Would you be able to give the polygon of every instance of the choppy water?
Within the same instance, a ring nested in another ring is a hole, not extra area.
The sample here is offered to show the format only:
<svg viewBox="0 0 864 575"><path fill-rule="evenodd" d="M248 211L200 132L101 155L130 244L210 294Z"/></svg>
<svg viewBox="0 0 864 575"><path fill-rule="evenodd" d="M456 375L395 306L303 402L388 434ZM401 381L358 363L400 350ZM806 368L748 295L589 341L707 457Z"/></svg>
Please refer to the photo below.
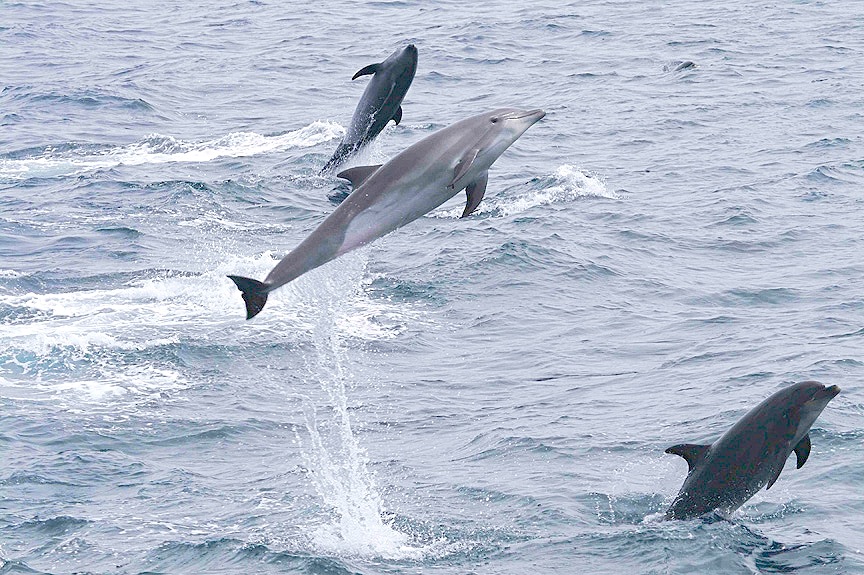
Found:
<svg viewBox="0 0 864 575"><path fill-rule="evenodd" d="M859 2L512 3L497 0L479 5L461 2L283 3L0 2L0 573L864 573L864 422L864 262L864 138L864 10ZM384 239L310 273L272 295L264 313L249 323L228 272L260 278L332 210L335 179L316 175L339 141L366 82L350 75L411 41L419 47L419 67L399 126L390 126L358 162L381 162L440 127L497 106L543 107L548 114L494 164L486 198L475 216L460 221L463 196ZM752 498L730 521L658 521L683 480L687 464L662 450L675 443L710 441L779 386L811 378L844 388L814 425L812 457L801 471L789 464L775 487Z"/></svg>

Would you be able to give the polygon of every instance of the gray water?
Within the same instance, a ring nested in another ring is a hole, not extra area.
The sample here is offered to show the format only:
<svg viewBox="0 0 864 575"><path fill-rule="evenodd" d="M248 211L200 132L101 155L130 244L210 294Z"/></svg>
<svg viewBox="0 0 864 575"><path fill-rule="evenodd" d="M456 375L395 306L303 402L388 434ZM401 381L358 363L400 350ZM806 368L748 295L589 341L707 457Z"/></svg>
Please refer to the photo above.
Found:
<svg viewBox="0 0 864 575"><path fill-rule="evenodd" d="M477 573L864 573L864 450L862 200L864 177L864 7L861 2L702 3L405 2L350 3L0 3L0 573ZM354 163L381 163L440 127L498 106L541 107L548 112L493 165L485 199L473 217L460 219L464 196L357 252L323 266L272 294L265 312L248 323L229 273L261 278L334 209L339 181L316 175L341 139L368 78L351 81L353 73L409 43L417 44L420 64L399 126L390 126ZM776 389L808 378L843 388L813 426L811 459L798 471L790 462L778 481L724 521L660 521L686 474L686 462L662 451L675 443L711 441Z"/></svg>

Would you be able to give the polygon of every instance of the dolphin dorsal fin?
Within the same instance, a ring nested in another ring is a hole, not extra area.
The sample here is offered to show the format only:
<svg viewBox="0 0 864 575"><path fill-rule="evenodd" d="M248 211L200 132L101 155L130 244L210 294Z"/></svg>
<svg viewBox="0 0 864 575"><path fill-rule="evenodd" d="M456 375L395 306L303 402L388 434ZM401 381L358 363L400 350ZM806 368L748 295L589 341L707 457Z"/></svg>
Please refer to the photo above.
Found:
<svg viewBox="0 0 864 575"><path fill-rule="evenodd" d="M706 457L711 445L691 444L679 444L665 449L665 453L679 455L687 461L689 467L688 471L691 470Z"/></svg>
<svg viewBox="0 0 864 575"><path fill-rule="evenodd" d="M381 65L380 63L374 63L376 64L371 64L363 68L356 72L352 78L352 80L364 75L369 75L374 74L380 69Z"/></svg>
<svg viewBox="0 0 864 575"><path fill-rule="evenodd" d="M396 125L398 125L401 121L402 117L402 113L403 113L401 105L397 108L397 109L392 119L393 119Z"/></svg>
<svg viewBox="0 0 864 575"><path fill-rule="evenodd" d="M488 180L488 172L484 172L481 176L466 187L467 202L465 208L461 217L464 218L468 216L476 210L484 196Z"/></svg>
<svg viewBox="0 0 864 575"><path fill-rule="evenodd" d="M381 164L377 165L357 166L345 170L337 174L338 178L349 180L355 189L359 187L365 180L381 167Z"/></svg>
<svg viewBox="0 0 864 575"><path fill-rule="evenodd" d="M809 456L811 448L811 443L809 433L804 435L804 436L795 447L794 451L796 455L797 463L797 469L800 469L806 462Z"/></svg>

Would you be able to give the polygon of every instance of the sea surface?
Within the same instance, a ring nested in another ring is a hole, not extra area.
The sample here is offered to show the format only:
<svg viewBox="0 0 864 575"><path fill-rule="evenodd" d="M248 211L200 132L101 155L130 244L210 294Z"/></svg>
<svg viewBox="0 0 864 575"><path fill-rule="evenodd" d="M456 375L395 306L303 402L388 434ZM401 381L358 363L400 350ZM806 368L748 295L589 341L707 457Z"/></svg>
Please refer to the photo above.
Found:
<svg viewBox="0 0 864 575"><path fill-rule="evenodd" d="M864 573L864 3L856 1L699 2L551 1L200 2L51 1L0 1L0 574L632 574ZM251 322L227 273L261 278L333 210L347 186L319 172L343 136L368 78L351 75L411 42L419 48L418 68L399 126L390 125L353 163L380 163L451 122L505 105L547 111L492 167L486 197L475 215L461 220L464 193L426 216L283 287ZM789 461L779 480L727 519L661 520L687 473L685 460L663 452L670 444L712 441L761 400L783 387L809 378L843 388L811 429L812 453L802 470Z"/></svg>

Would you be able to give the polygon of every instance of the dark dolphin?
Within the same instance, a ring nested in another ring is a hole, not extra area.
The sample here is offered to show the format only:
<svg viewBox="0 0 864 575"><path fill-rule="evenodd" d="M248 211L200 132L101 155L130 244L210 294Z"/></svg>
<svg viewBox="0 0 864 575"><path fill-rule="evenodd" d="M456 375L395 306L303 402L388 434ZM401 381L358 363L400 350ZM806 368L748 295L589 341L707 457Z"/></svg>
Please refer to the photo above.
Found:
<svg viewBox="0 0 864 575"><path fill-rule="evenodd" d="M765 486L770 489L779 476L789 455L795 451L798 469L803 466L810 453L809 429L826 406L841 390L836 386L827 387L815 381L807 381L784 388L772 395L755 407L715 442L709 445L681 444L668 448L665 452L682 456L689 464L689 472L678 494L665 515L666 519L689 519L714 511L727 516Z"/></svg>
<svg viewBox="0 0 864 575"><path fill-rule="evenodd" d="M402 117L401 103L412 82L416 71L418 54L416 47L411 44L403 49L396 51L382 62L364 67L353 76L352 80L364 75L373 75L362 96L355 111L346 134L332 157L321 170L322 174L328 172L354 154L376 137L392 118L398 126Z"/></svg>
<svg viewBox="0 0 864 575"><path fill-rule="evenodd" d="M463 218L474 211L483 197L486 187L489 168L497 158L531 126L545 115L544 111L503 108L468 118L436 132L409 147L382 166L360 166L341 172L339 176L351 180L356 189L308 237L273 268L263 282L239 276L229 276L242 292L249 320L263 309L269 293L305 273L341 255L364 245L420 217L439 206L463 189L468 193Z"/></svg>

